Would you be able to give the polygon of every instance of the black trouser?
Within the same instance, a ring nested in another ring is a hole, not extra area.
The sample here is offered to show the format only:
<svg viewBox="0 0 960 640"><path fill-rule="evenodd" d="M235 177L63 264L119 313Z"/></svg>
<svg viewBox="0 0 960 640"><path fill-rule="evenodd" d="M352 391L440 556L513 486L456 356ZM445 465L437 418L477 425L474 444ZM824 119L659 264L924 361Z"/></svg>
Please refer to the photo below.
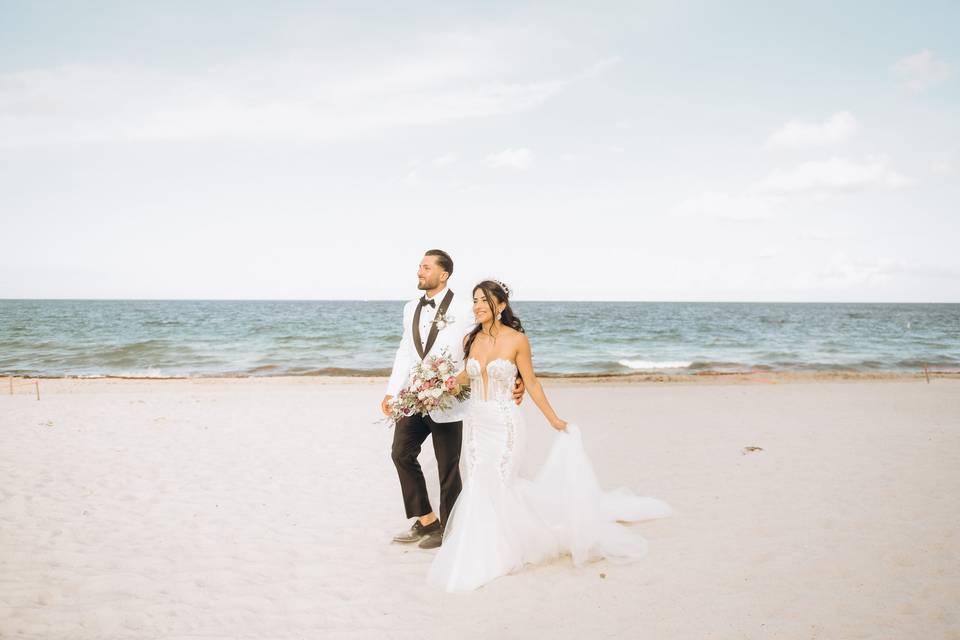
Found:
<svg viewBox="0 0 960 640"><path fill-rule="evenodd" d="M398 471L406 512L408 518L426 515L432 511L423 474L417 458L424 440L431 434L438 468L440 485L440 505L439 516L442 524L446 524L448 516L462 488L459 466L462 436L462 421L438 423L428 417L417 414L398 421L394 429L394 438L392 448L392 458Z"/></svg>

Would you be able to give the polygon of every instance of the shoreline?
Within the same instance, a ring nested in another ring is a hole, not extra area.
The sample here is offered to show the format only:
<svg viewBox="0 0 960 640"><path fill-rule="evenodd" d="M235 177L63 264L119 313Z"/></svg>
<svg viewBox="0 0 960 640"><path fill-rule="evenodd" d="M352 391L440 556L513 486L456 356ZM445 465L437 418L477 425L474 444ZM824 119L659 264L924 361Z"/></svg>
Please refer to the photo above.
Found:
<svg viewBox="0 0 960 640"><path fill-rule="evenodd" d="M949 380L960 380L960 370L931 370L912 372L890 371L865 372L853 371L809 371L799 372L775 371L707 372L684 374L634 373L622 374L603 374L537 375L552 386L602 385L606 386L656 384L681 385L718 384L794 384L832 382L879 382ZM109 375L73 376L20 376L0 375L0 395L9 395L11 383L15 392L24 385L38 381L58 387L61 383L88 384L99 382L154 382L158 383L185 382L195 385L229 384L286 385L318 384L323 386L339 384L356 385L386 384L388 376L279 375L273 376L131 376Z"/></svg>

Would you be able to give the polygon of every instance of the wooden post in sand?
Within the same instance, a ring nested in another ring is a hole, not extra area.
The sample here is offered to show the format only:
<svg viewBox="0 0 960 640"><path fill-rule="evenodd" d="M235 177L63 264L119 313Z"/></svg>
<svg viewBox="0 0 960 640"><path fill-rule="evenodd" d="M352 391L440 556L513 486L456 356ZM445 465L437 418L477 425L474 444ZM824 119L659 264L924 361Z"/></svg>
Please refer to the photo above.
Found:
<svg viewBox="0 0 960 640"><path fill-rule="evenodd" d="M39 381L35 379L36 397L39 402L40 398L39 385Z"/></svg>
<svg viewBox="0 0 960 640"><path fill-rule="evenodd" d="M926 381L928 385L930 382L928 368L926 363L924 363L923 367L926 378Z"/></svg>

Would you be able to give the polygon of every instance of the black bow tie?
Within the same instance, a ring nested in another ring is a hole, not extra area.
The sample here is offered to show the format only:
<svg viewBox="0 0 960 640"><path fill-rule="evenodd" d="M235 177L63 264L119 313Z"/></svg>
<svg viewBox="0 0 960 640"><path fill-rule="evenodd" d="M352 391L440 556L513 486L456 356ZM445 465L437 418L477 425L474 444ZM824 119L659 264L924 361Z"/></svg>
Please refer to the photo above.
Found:
<svg viewBox="0 0 960 640"><path fill-rule="evenodd" d="M436 307L436 304L434 299L429 299L428 300L426 296L423 296L420 300L420 305L421 307L426 306Z"/></svg>

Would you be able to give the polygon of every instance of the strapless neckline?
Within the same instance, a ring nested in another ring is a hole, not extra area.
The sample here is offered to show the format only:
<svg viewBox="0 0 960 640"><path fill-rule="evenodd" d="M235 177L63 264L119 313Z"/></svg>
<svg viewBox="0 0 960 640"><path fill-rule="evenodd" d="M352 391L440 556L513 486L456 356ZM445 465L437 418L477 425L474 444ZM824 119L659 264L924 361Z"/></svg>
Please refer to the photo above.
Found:
<svg viewBox="0 0 960 640"><path fill-rule="evenodd" d="M490 365L498 361L502 361L507 363L516 366L516 363L505 358L496 358L489 361L484 368L489 368ZM469 357L468 360L471 360L477 363L479 367L480 363L479 360L475 358Z"/></svg>
<svg viewBox="0 0 960 640"><path fill-rule="evenodd" d="M482 387L482 399L484 403L489 400L488 388L491 375L496 376L496 370L491 369L491 366L497 363L504 363L510 366L512 369L511 377L516 374L518 368L515 362L505 358L495 358L491 360L482 368L478 359L470 357L467 358L468 370L468 374L473 375L469 370L469 364L472 360L478 369L477 373Z"/></svg>

